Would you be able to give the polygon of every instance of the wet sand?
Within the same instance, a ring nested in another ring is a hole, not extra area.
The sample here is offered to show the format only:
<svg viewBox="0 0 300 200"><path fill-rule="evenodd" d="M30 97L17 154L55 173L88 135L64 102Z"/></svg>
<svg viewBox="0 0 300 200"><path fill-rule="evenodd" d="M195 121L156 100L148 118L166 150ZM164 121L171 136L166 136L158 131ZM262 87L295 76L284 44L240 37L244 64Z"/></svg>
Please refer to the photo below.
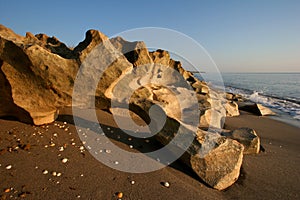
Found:
<svg viewBox="0 0 300 200"><path fill-rule="evenodd" d="M225 124L227 129L233 129L241 127L250 127L255 129L260 137L265 151L257 155L245 155L240 178L234 185L224 191L217 191L205 185L199 178L180 162L177 161L169 166L157 171L141 174L127 173L115 170L96 160L87 150L81 150L82 143L78 136L70 113L65 112L53 123L46 126L33 126L12 120L0 119L0 191L1 199L117 199L116 192L123 192L123 199L239 199L295 199L300 198L300 173L299 169L300 163L300 153L299 128L294 127L265 117L259 117L243 112L240 117L227 118ZM110 113L99 111L98 115L104 129L115 130L110 139L122 148L130 150L128 146L132 144L134 147L133 151L146 151L154 147L158 148L159 144L151 140L147 143L140 141L128 141L121 131L117 128ZM166 181L170 183L169 189L161 184ZM52 172L61 173L61 176L53 176ZM63 158L69 159L66 163L61 162ZM65 147L63 151L59 151L61 147ZM12 169L5 169L9 166L10 164ZM47 174L42 173L48 170Z"/></svg>

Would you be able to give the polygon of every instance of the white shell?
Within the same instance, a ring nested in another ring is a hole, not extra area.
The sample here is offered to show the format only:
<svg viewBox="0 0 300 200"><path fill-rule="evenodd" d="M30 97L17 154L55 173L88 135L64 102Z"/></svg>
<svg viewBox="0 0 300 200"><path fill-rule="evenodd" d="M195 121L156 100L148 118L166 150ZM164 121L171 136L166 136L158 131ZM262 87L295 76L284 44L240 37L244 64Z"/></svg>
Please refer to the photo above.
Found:
<svg viewBox="0 0 300 200"><path fill-rule="evenodd" d="M170 186L169 182L164 182L164 186L168 188L169 186L170 188Z"/></svg>
<svg viewBox="0 0 300 200"><path fill-rule="evenodd" d="M12 165L7 165L6 168L8 170L12 168Z"/></svg>

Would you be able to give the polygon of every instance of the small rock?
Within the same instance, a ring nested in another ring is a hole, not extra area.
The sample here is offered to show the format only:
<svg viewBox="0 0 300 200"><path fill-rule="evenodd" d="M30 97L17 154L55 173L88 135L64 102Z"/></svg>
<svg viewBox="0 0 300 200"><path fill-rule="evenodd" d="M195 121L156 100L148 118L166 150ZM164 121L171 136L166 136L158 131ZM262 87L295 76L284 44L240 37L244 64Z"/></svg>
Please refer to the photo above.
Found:
<svg viewBox="0 0 300 200"><path fill-rule="evenodd" d="M117 196L120 200L123 196L123 193L122 192L118 192L117 195Z"/></svg>
<svg viewBox="0 0 300 200"><path fill-rule="evenodd" d="M65 163L69 161L68 160L67 158L63 158L61 161L63 162L61 163Z"/></svg>
<svg viewBox="0 0 300 200"><path fill-rule="evenodd" d="M130 147L132 150L133 146L134 145L129 145L129 149Z"/></svg>
<svg viewBox="0 0 300 200"><path fill-rule="evenodd" d="M107 149L104 151L107 153L111 153L111 150Z"/></svg>
<svg viewBox="0 0 300 200"><path fill-rule="evenodd" d="M130 180L131 185L134 185L135 183L136 182L132 180L131 182Z"/></svg>
<svg viewBox="0 0 300 200"><path fill-rule="evenodd" d="M64 147L59 147L59 151L61 152L64 151Z"/></svg>
<svg viewBox="0 0 300 200"><path fill-rule="evenodd" d="M55 143L52 143L48 146L53 147L55 146Z"/></svg>
<svg viewBox="0 0 300 200"><path fill-rule="evenodd" d="M55 172L52 172L53 177L54 176L57 176L57 172L53 171Z"/></svg>
<svg viewBox="0 0 300 200"><path fill-rule="evenodd" d="M115 161L114 164L118 165L120 163L117 161Z"/></svg>
<svg viewBox="0 0 300 200"><path fill-rule="evenodd" d="M41 172L45 175L48 174L48 170L43 170L43 172Z"/></svg>
<svg viewBox="0 0 300 200"><path fill-rule="evenodd" d="M5 168L8 170L10 170L12 167L12 165L7 165Z"/></svg>
<svg viewBox="0 0 300 200"><path fill-rule="evenodd" d="M4 191L6 193L8 193L12 190L10 188L6 188Z"/></svg>
<svg viewBox="0 0 300 200"><path fill-rule="evenodd" d="M63 174L59 172L59 174L58 172L56 176L59 177Z"/></svg>

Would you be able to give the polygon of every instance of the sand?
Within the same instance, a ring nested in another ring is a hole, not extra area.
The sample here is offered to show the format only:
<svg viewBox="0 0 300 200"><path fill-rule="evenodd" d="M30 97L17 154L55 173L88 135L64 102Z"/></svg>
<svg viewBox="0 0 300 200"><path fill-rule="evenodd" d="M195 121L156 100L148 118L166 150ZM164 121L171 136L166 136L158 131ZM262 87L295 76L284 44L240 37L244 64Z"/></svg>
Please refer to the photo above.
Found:
<svg viewBox="0 0 300 200"><path fill-rule="evenodd" d="M22 123L12 120L0 119L0 191L1 199L117 199L116 192L123 192L123 199L129 199L133 200L140 199L300 199L300 173L299 169L300 163L300 152L299 129L290 125L264 117L259 117L243 112L241 116L226 119L226 128L231 129L242 127L250 127L255 129L261 138L261 142L265 151L257 155L245 155L240 178L234 185L224 191L217 191L207 186L188 168L178 161L169 166L157 171L142 174L126 173L112 169L98 161L86 150L81 152L80 148L82 144L76 132L72 118L66 111L55 123L38 127ZM108 127L115 132L111 137L114 142L123 148L127 150L130 143L121 135L121 139L117 139L116 135L120 135L120 131L116 128L111 115L103 111L98 111L99 117L103 127ZM131 142L140 151L148 150L158 145L154 140L144 144L141 140ZM62 173L59 177L51 175L53 171ZM165 181L171 183L169 188L162 186ZM68 158L68 163L62 163L62 158ZM64 145L64 151L58 150ZM43 174L44 170L48 170L48 174ZM11 169L5 168L11 164ZM136 182L131 185L131 181Z"/></svg>

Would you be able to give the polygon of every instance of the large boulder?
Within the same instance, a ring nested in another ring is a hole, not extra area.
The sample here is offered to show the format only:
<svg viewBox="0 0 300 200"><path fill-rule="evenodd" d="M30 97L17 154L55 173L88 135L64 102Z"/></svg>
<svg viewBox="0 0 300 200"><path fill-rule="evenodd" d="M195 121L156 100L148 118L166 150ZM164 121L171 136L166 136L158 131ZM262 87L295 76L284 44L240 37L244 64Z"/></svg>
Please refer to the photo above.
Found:
<svg viewBox="0 0 300 200"><path fill-rule="evenodd" d="M220 190L226 189L234 183L238 179L243 158L243 152L244 148L241 144L236 141L222 136L216 133L208 132L201 130L197 130L197 138L192 144L185 155L181 159L190 166L199 177L209 185L214 188Z"/></svg>
<svg viewBox="0 0 300 200"><path fill-rule="evenodd" d="M72 106L72 97L75 79L80 66L94 49L96 47L103 43L102 58L106 61L109 59L113 61L107 67L101 78L101 84L97 85L96 91L91 91L85 95L87 99L91 96L96 96L96 106L100 108L106 108L110 105L109 100L112 87L124 73L132 69L132 65L120 52L118 57L111 57L116 50L105 35L98 31L94 30L87 31L85 40L72 50L62 43L58 41L55 37L49 37L43 34L33 35L28 33L23 37L16 34L11 30L3 26L0 26L0 55L1 77L0 86L6 93L1 95L3 100L1 103L8 106L1 107L0 115L16 117L21 121L26 122L33 123L37 125L53 122L56 118L59 107L68 106ZM92 68L92 70L86 70L82 67L81 73L91 81L98 80L97 74L99 74L98 68ZM75 102L75 106L83 104L81 102ZM89 83L83 84L89 87Z"/></svg>

